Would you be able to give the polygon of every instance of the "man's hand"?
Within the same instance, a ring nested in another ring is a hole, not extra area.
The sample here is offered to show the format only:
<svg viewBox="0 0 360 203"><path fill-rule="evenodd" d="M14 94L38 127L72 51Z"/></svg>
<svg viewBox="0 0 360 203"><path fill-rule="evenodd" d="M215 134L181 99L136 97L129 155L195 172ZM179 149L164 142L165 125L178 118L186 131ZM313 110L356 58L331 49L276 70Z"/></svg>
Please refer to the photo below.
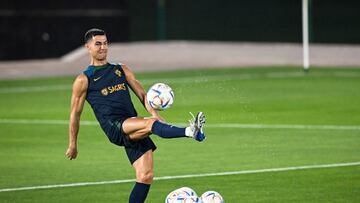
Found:
<svg viewBox="0 0 360 203"><path fill-rule="evenodd" d="M66 156L71 160L76 158L77 156L77 148L75 147L69 147L66 152Z"/></svg>

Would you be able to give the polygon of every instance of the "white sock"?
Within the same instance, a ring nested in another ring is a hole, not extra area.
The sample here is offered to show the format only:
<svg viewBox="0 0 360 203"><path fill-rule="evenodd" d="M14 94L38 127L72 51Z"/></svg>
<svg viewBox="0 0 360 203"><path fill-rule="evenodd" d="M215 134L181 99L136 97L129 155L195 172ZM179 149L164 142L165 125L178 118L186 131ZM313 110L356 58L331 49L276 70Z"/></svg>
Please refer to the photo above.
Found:
<svg viewBox="0 0 360 203"><path fill-rule="evenodd" d="M186 127L185 131L185 135L188 137L193 137L193 133L190 127Z"/></svg>

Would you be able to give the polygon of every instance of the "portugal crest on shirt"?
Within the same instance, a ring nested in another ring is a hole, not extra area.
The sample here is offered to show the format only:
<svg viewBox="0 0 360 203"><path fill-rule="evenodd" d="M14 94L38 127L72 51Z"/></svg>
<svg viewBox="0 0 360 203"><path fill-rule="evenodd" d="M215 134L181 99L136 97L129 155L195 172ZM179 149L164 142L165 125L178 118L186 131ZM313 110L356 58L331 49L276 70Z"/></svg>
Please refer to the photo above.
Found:
<svg viewBox="0 0 360 203"><path fill-rule="evenodd" d="M107 88L103 88L105 89L102 89L101 93L105 96L109 95L108 94L108 92Z"/></svg>

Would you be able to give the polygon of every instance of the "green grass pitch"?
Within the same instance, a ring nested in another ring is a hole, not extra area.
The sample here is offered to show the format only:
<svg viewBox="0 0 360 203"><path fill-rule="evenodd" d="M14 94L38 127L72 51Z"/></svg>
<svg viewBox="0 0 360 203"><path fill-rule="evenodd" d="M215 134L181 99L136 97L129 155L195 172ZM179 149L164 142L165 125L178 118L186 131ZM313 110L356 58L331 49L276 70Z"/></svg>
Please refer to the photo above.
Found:
<svg viewBox="0 0 360 203"><path fill-rule="evenodd" d="M304 73L300 67L259 67L255 68L235 68L227 69L187 70L136 74L146 89L156 82L167 82L175 91L175 102L172 108L160 114L169 122L185 125L190 117L189 112L205 111L207 119L206 128L207 140L201 144L189 139L161 139L154 135L152 137L158 147L154 155L156 177L266 169L316 165L360 162L360 68L312 68L309 73ZM75 183L133 179L134 174L123 149L111 144L103 133L98 125L82 125L79 134L79 154L76 160L70 161L65 158L68 138L66 122L69 116L72 77L21 80L0 80L0 189ZM179 187L186 186L193 188L199 195L208 190L215 190L221 193L226 202L360 202L360 165L260 173L187 178L183 179L156 180L151 187L147 202L152 203L163 202L169 192ZM4 192L0 192L0 202L126 202L134 183L111 184ZM94 114L87 103L82 114L82 121L95 121ZM148 116L133 94L132 98L140 115ZM252 124L248 128L244 124Z"/></svg>

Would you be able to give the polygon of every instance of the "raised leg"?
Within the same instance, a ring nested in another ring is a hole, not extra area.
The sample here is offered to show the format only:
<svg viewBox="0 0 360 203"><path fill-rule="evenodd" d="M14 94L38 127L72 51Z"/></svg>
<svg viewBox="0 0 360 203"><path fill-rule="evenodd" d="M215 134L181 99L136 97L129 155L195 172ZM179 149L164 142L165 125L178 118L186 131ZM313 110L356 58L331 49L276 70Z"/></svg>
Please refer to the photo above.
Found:
<svg viewBox="0 0 360 203"><path fill-rule="evenodd" d="M142 139L153 133L163 138L169 138L186 137L185 128L178 127L157 121L156 119L151 118L147 118L133 117L135 118L130 118L124 121L122 127L124 133L128 135L131 140L137 140Z"/></svg>
<svg viewBox="0 0 360 203"><path fill-rule="evenodd" d="M128 135L131 140L137 140L142 139L146 137L150 134L151 134L152 126L156 119L152 118L132 117L134 118L129 118L124 121L122 125L123 132Z"/></svg>
<svg viewBox="0 0 360 203"><path fill-rule="evenodd" d="M147 118L135 117L127 119L123 122L122 127L123 132L128 135L131 140L137 140L142 139L148 136L153 133L163 138L191 137L200 142L205 139L205 135L203 131L203 125L205 122L205 117L203 112L199 112L190 122L190 126L185 128L175 126L160 122L153 118Z"/></svg>

